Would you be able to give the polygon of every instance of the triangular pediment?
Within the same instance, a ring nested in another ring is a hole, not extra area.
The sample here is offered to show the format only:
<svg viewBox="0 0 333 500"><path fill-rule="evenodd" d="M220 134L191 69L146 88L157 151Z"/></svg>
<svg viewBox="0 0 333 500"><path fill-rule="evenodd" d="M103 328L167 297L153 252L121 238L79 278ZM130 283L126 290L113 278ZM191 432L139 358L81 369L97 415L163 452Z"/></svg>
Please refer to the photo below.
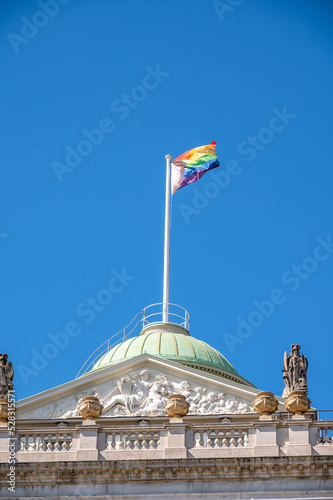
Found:
<svg viewBox="0 0 333 500"><path fill-rule="evenodd" d="M240 384L202 371L146 354L137 357L118 364L90 372L79 378L21 401L17 403L17 420L36 419L55 419L59 420L79 417L76 407L82 398L88 396L98 396L104 407L102 417L137 416L154 416L165 415L164 406L170 394L183 394L190 404L189 414L199 415L210 414L244 414L253 413L252 402L259 391L255 388ZM276 398L280 401L279 410L284 410L282 398Z"/></svg>

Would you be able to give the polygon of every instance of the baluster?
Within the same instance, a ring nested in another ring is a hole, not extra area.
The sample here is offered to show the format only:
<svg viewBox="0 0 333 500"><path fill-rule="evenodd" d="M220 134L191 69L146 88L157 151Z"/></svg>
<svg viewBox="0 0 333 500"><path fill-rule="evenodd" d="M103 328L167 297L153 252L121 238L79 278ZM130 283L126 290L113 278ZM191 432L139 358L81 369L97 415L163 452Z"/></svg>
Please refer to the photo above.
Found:
<svg viewBox="0 0 333 500"><path fill-rule="evenodd" d="M59 434L55 434L55 440L54 447L54 451L59 451L60 449L60 441L59 443L60 436Z"/></svg>
<svg viewBox="0 0 333 500"><path fill-rule="evenodd" d="M63 434L62 439L61 447L61 451L67 451L67 434Z"/></svg>
<svg viewBox="0 0 333 500"><path fill-rule="evenodd" d="M234 436L233 434L234 440L234 447L237 447L238 446L239 432L236 428L234 431Z"/></svg>
<svg viewBox="0 0 333 500"><path fill-rule="evenodd" d="M107 436L107 449L109 450L116 449L116 433L112 432Z"/></svg>
<svg viewBox="0 0 333 500"><path fill-rule="evenodd" d="M46 444L44 440L46 436L40 435L39 452L44 452L46 448Z"/></svg>
<svg viewBox="0 0 333 500"><path fill-rule="evenodd" d="M154 434L154 439L156 440L156 444L155 448L159 448L160 444L160 433L158 432Z"/></svg>
<svg viewBox="0 0 333 500"><path fill-rule="evenodd" d="M230 447L235 447L235 440L234 436L235 430L233 429L231 429L230 434L231 432Z"/></svg>
<svg viewBox="0 0 333 500"><path fill-rule="evenodd" d="M243 433L242 435L242 430L240 429L237 431L238 433L237 446L240 447L242 447L244 442Z"/></svg>
<svg viewBox="0 0 333 500"><path fill-rule="evenodd" d="M136 432L135 434L134 432L134 449L139 449L140 445L140 433Z"/></svg>
<svg viewBox="0 0 333 500"><path fill-rule="evenodd" d="M116 434L116 437L119 436L119 441L117 441L116 448L116 450L120 450L125 449L124 436L124 432L120 432Z"/></svg>
<svg viewBox="0 0 333 500"><path fill-rule="evenodd" d="M227 432L226 431L222 431L222 437L223 435L222 442L222 447L226 447L228 443L227 434Z"/></svg>
<svg viewBox="0 0 333 500"><path fill-rule="evenodd" d="M21 435L20 438L20 451L24 452L27 451L26 445L26 441L27 441L26 435Z"/></svg>
<svg viewBox="0 0 333 500"><path fill-rule="evenodd" d="M204 431L200 432L199 430L199 447L204 447Z"/></svg>
<svg viewBox="0 0 333 500"><path fill-rule="evenodd" d="M110 434L111 438L111 449L116 449L116 433L114 432Z"/></svg>
<svg viewBox="0 0 333 500"><path fill-rule="evenodd" d="M52 451L52 436L50 435L46 435L45 437L47 442L46 449L47 452Z"/></svg>
<svg viewBox="0 0 333 500"><path fill-rule="evenodd" d="M151 433L147 433L146 436L146 438L148 442L148 448L150 449L154 449L155 447L155 442L154 437Z"/></svg>
<svg viewBox="0 0 333 500"><path fill-rule="evenodd" d="M68 434L66 436L66 450L69 451L71 450L72 442L72 436Z"/></svg>
<svg viewBox="0 0 333 500"><path fill-rule="evenodd" d="M36 446L36 451L40 452L40 448L42 440L42 435L37 433L35 442Z"/></svg>
<svg viewBox="0 0 333 500"><path fill-rule="evenodd" d="M30 450L28 451L35 452L36 450L36 442L37 436L36 434L32 434L31 437L32 442L31 442L30 446Z"/></svg>
<svg viewBox="0 0 333 500"><path fill-rule="evenodd" d="M328 435L329 427L325 427L324 430L324 442L325 444L330 442L330 439Z"/></svg>
<svg viewBox="0 0 333 500"><path fill-rule="evenodd" d="M29 450L29 440L30 436L31 435L27 434L25 436L26 441L25 442L25 446L24 448L27 453Z"/></svg>
<svg viewBox="0 0 333 500"><path fill-rule="evenodd" d="M129 433L123 433L123 447L122 449L126 450L129 443L130 447L129 445L130 449L132 446L131 437Z"/></svg>
<svg viewBox="0 0 333 500"><path fill-rule="evenodd" d="M214 447L220 447L220 440L219 433L220 431L218 430L216 430L214 431L216 436L214 440Z"/></svg>
<svg viewBox="0 0 333 500"><path fill-rule="evenodd" d="M43 440L43 436L42 434L38 434L37 436L36 443L36 451L40 452L41 451L41 447Z"/></svg>
<svg viewBox="0 0 333 500"><path fill-rule="evenodd" d="M148 449L149 447L149 445L147 439L147 434L146 432L142 432L142 448L144 449Z"/></svg>
<svg viewBox="0 0 333 500"><path fill-rule="evenodd" d="M125 450L126 448L126 446L127 434L123 432L120 432L116 434L120 435L119 436L119 440L117 444L116 450Z"/></svg>
<svg viewBox="0 0 333 500"><path fill-rule="evenodd" d="M106 450L110 450L112 447L113 435L111 434L106 433L106 439L105 446Z"/></svg>
<svg viewBox="0 0 333 500"><path fill-rule="evenodd" d="M212 431L208 430L206 431L207 439L207 447L211 448L212 446L212 438L211 440Z"/></svg>
<svg viewBox="0 0 333 500"><path fill-rule="evenodd" d="M321 430L321 438L322 444L325 444L326 431L325 427L322 427Z"/></svg>

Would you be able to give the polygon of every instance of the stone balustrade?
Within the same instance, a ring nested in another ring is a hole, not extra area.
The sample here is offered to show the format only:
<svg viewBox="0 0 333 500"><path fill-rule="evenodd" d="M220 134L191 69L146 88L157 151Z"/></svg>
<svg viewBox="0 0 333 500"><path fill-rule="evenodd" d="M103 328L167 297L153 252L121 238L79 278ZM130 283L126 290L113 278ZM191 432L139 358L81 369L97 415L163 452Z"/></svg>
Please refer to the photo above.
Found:
<svg viewBox="0 0 333 500"><path fill-rule="evenodd" d="M128 430L124 429L120 430L106 431L106 450L144 450L148 449L150 450L159 448L160 444L160 430L142 431L134 431L131 429Z"/></svg>
<svg viewBox="0 0 333 500"><path fill-rule="evenodd" d="M59 433L52 431L46 433L20 433L17 435L18 441L18 451L23 452L53 452L64 451L66 452L71 450L73 437L72 434L63 433Z"/></svg>
<svg viewBox="0 0 333 500"><path fill-rule="evenodd" d="M190 415L182 419L162 417L147 420L133 419L99 419L91 421L73 420L48 422L40 425L40 430L36 432L37 422L20 421L16 422L16 435L10 436L6 426L0 426L0 463L7 463L9 446L15 446L17 462L49 462L97 460L133 460L184 458L191 459L212 458L263 457L333 455L333 421L316 421L314 412L304 416L292 417L286 413L278 413L273 416L245 415L233 415L228 419L219 417L215 415L202 417Z"/></svg>
<svg viewBox="0 0 333 500"><path fill-rule="evenodd" d="M322 422L319 426L319 437L318 444L323 445L332 445L333 443L333 424L327 425L323 425Z"/></svg>
<svg viewBox="0 0 333 500"><path fill-rule="evenodd" d="M194 429L194 440L193 447L198 448L224 448L247 447L248 429L226 428L205 428L203 429Z"/></svg>

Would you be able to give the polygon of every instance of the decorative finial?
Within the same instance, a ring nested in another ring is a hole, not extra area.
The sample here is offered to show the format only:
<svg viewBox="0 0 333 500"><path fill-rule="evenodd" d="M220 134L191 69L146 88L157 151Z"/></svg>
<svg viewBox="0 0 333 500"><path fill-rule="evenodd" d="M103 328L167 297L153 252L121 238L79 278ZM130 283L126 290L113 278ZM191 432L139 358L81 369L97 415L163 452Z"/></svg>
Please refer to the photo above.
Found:
<svg viewBox="0 0 333 500"><path fill-rule="evenodd" d="M182 417L188 414L189 409L190 405L186 400L185 396L178 394L174 394L169 396L168 400L164 405L166 413L171 417L181 418Z"/></svg>
<svg viewBox="0 0 333 500"><path fill-rule="evenodd" d="M77 409L80 415L85 419L89 420L93 420L101 416L103 408L103 405L100 403L99 398L91 396L87 396L89 397L85 397L77 404Z"/></svg>
<svg viewBox="0 0 333 500"><path fill-rule="evenodd" d="M303 391L295 391L290 393L288 397L285 402L285 406L288 412L292 413L296 417L302 416L305 412L309 410L311 403L311 401L306 395Z"/></svg>
<svg viewBox="0 0 333 500"><path fill-rule="evenodd" d="M275 412L277 410L278 406L278 402L275 398L273 393L269 392L261 392L259 393L258 393L256 398L253 402L252 404L255 411L261 415L268 416Z"/></svg>

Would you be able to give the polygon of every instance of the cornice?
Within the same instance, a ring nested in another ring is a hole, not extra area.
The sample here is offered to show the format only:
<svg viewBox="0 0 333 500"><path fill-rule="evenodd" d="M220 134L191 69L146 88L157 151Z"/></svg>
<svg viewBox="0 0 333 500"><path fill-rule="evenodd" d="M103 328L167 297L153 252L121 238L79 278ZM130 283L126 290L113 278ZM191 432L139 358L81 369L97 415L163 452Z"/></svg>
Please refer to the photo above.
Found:
<svg viewBox="0 0 333 500"><path fill-rule="evenodd" d="M333 480L333 456L313 456L309 457L268 457L201 459L137 460L105 461L30 463L16 463L16 480L17 487L40 485L42 481L43 486L58 484L106 484L118 482L137 481L163 481L167 480L178 481L200 481L204 480L235 481L292 480L313 479L320 479ZM0 464L0 471L1 482L6 480L8 469L8 464Z"/></svg>

